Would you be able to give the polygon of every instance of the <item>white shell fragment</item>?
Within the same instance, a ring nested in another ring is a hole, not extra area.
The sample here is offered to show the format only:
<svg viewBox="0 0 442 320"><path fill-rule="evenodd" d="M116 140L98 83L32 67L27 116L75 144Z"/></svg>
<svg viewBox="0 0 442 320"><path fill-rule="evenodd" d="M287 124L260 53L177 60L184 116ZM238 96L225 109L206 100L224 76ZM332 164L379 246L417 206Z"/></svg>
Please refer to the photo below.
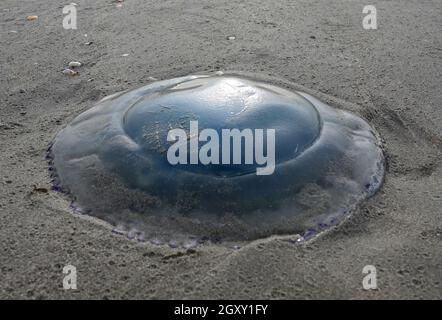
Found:
<svg viewBox="0 0 442 320"><path fill-rule="evenodd" d="M68 64L69 68L80 67L82 64L80 62L76 61L72 61Z"/></svg>

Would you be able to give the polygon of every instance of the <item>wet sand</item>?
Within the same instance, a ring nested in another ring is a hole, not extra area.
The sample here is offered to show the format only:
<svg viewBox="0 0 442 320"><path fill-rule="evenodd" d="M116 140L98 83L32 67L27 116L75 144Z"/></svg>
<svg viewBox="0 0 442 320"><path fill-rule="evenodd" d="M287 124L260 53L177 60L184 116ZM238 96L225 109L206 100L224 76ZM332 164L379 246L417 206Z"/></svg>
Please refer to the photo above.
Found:
<svg viewBox="0 0 442 320"><path fill-rule="evenodd" d="M3 0L0 5L0 64L2 76L0 82L0 298L48 299L103 298L273 298L406 299L441 299L442 231L442 160L442 90L442 4L438 1L375 1L378 17L378 30L363 30L362 24L364 1L184 1L157 1L125 0L120 7L108 0L78 1L78 30L63 30L63 4L56 0L20 1ZM118 91L135 88L153 81L195 73L230 70L260 73L282 78L353 107L378 130L384 141L387 169L384 185L378 193L360 206L344 223L312 240L301 244L294 243L295 236L273 237L252 242L236 250L213 244L206 244L189 251L134 242L112 233L109 226L93 219L72 214L67 199L52 191L44 158L47 145L61 128L100 99ZM78 290L62 290L63 267L69 264L77 266ZM378 290L363 290L364 265L373 265L377 268ZM70 61L82 61L78 76L69 77L61 72ZM26 21L28 15L38 15L38 20Z"/></svg>

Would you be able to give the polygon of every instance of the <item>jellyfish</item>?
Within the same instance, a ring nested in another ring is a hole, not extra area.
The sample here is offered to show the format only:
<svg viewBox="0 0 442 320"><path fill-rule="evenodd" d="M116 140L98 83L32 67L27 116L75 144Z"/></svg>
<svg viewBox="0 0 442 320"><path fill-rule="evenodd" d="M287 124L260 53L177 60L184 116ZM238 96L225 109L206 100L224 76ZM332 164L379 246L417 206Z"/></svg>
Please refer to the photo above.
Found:
<svg viewBox="0 0 442 320"><path fill-rule="evenodd" d="M155 82L134 90L121 92L104 98L95 106L79 115L56 135L48 150L48 156L54 189L62 192L72 199L73 206L76 210L103 220L126 232L130 238L150 239L155 243L171 243L185 246L205 239L214 242L241 242L282 234L302 234L306 239L337 224L350 214L359 203L376 192L382 184L384 172L384 159L379 135L365 120L353 113L328 105L310 94L240 74L217 73L193 75Z"/></svg>

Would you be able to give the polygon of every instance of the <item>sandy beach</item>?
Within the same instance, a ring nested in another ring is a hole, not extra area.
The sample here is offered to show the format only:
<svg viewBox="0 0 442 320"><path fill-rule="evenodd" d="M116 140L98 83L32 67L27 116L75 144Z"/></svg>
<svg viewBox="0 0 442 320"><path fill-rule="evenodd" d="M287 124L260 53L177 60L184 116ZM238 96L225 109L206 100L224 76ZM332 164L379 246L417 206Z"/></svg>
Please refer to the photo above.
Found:
<svg viewBox="0 0 442 320"><path fill-rule="evenodd" d="M68 4L53 0L2 0L0 6L0 206L0 299L442 299L442 109L442 3L436 0L422 1L372 1L377 10L378 30L364 30L362 25L364 1L325 0L241 1L211 0L207 1L77 0L77 30L63 29L63 7ZM346 221L307 242L296 243L295 236L271 237L250 242L236 249L208 242L190 250L136 242L111 232L111 226L92 218L73 214L67 198L52 190L45 155L48 144L58 132L78 115L106 96L123 90L134 89L152 82L197 73L214 72L228 70L257 73L283 79L356 110L381 134L387 164L384 184L377 193L359 206ZM63 290L63 268L66 264L77 267L77 290ZM377 290L364 290L362 269L371 264L377 269ZM77 77L62 72L70 61L81 61ZM32 15L39 16L34 20L26 18Z"/></svg>

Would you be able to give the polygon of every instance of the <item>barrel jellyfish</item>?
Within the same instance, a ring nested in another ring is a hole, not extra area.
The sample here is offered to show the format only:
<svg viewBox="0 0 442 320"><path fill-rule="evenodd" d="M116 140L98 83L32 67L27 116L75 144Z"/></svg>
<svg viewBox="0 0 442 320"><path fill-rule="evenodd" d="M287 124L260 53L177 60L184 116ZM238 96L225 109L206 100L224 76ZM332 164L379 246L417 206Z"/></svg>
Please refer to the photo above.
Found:
<svg viewBox="0 0 442 320"><path fill-rule="evenodd" d="M307 237L329 228L341 221L363 200L372 195L380 188L384 173L384 159L379 136L367 122L355 114L331 106L304 92L285 88L249 76L219 73L206 75L193 75L155 82L135 90L122 92L106 97L93 107L79 115L56 135L48 150L48 156L53 187L69 196L77 211L102 219L131 236L160 243L170 242L180 246L192 241L233 242L248 241L273 235L301 234ZM263 157L273 161L273 167L261 174L265 164L257 160ZM237 140L222 133L235 131L240 136ZM179 134L171 137L171 132L184 134L184 140L179 143ZM230 139L226 149L223 138ZM183 152L179 159L176 152Z"/></svg>

